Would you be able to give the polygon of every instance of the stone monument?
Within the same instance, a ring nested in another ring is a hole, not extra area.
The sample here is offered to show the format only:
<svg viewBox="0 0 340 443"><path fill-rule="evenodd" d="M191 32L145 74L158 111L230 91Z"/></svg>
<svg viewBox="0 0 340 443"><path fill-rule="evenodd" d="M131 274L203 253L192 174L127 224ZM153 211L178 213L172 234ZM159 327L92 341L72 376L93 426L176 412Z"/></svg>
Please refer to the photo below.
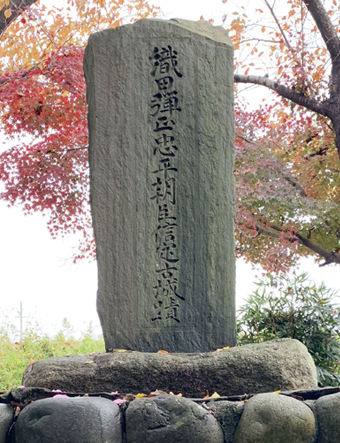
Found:
<svg viewBox="0 0 340 443"><path fill-rule="evenodd" d="M107 350L120 348L151 352L163 349L172 352L203 352L226 346L234 346L236 342L235 321L235 293L233 143L233 46L226 32L203 21L193 22L175 19L170 21L146 20L92 34L85 52L84 67L87 86L91 203L98 262L98 285L97 306Z"/></svg>

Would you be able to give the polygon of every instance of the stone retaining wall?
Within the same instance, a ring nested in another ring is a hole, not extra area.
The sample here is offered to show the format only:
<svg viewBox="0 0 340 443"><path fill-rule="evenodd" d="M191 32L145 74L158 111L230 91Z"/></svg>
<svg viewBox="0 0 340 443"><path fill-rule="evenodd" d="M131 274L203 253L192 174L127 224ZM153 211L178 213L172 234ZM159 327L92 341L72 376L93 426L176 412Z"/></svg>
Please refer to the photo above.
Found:
<svg viewBox="0 0 340 443"><path fill-rule="evenodd" d="M340 388L327 388L325 389L261 394L213 400L207 399L191 399L170 395L158 395L127 401L118 407L119 400L114 401L107 398L109 394L94 396L69 396L53 393L47 390L20 392L16 389L0 397L0 443L136 443L156 443L160 442L175 443L193 442L198 443L335 443L340 442ZM26 401L30 398L39 398L34 401ZM39 399L45 393L48 398Z"/></svg>

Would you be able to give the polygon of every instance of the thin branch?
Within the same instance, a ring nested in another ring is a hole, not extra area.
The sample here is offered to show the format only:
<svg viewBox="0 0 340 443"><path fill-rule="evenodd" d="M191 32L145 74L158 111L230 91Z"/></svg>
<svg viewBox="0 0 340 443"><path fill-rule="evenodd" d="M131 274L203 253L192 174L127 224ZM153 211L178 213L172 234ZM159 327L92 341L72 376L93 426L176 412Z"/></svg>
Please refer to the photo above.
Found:
<svg viewBox="0 0 340 443"><path fill-rule="evenodd" d="M245 87L243 89L239 90L235 93L235 97L236 97L241 94L254 88L256 88L257 85L253 84L249 85L251 86Z"/></svg>
<svg viewBox="0 0 340 443"><path fill-rule="evenodd" d="M239 138L245 141L250 144L255 144L253 145L257 144L253 141L247 138L236 132L235 134L235 138Z"/></svg>
<svg viewBox="0 0 340 443"><path fill-rule="evenodd" d="M27 70L23 70L22 73L19 78L22 79L26 77L33 72L38 71L36 72L40 71L40 68L38 64L36 64L31 67L31 68ZM6 78L0 81L0 87L3 85L7 84L12 80L8 78Z"/></svg>
<svg viewBox="0 0 340 443"><path fill-rule="evenodd" d="M318 28L325 43L333 61L335 61L339 57L340 47L340 41L336 31L323 5L320 0L303 0L308 10L312 16Z"/></svg>
<svg viewBox="0 0 340 443"><path fill-rule="evenodd" d="M301 95L297 93L291 89L280 84L266 77L251 75L242 75L234 74L234 81L237 83L251 83L267 87L283 97L289 100L314 112L316 112L322 115L329 117L329 111L327 106L324 102L320 102L314 99Z"/></svg>
<svg viewBox="0 0 340 443"><path fill-rule="evenodd" d="M280 41L271 40L255 38L250 38L248 39L247 39L240 41L240 44L252 41L262 42L274 44L279 44L282 42Z"/></svg>
<svg viewBox="0 0 340 443"><path fill-rule="evenodd" d="M311 250L321 256L325 259L325 262L319 266L324 266L333 263L340 264L340 254L339 254L334 251L330 252L322 248L300 234L296 232L296 235L299 240L300 244Z"/></svg>
<svg viewBox="0 0 340 443"><path fill-rule="evenodd" d="M299 193L301 197L306 198L307 196L306 192L304 190L299 183L292 179L290 176L286 175L280 171L278 171L286 181L296 189Z"/></svg>
<svg viewBox="0 0 340 443"><path fill-rule="evenodd" d="M319 266L323 266L334 263L335 264L340 264L340 255L334 251L330 252L316 244L302 235L298 232L296 232L292 235L282 235L287 232L287 229L281 228L272 224L270 227L272 230L263 228L263 227L256 225L256 230L260 233L271 237L277 239L283 239L292 243L297 241L303 246L322 257L326 260L324 263ZM273 232L273 230L277 231L279 232Z"/></svg>
<svg viewBox="0 0 340 443"><path fill-rule="evenodd" d="M36 2L38 0L11 0L10 3L9 7L4 6L0 11L0 34L2 34L7 28L10 24L12 22L20 15L26 7L30 6ZM11 16L8 18L5 17L5 13L9 8L11 11Z"/></svg>
<svg viewBox="0 0 340 443"><path fill-rule="evenodd" d="M250 235L246 234L244 230L242 230L239 226L235 225L236 229L240 232L241 235L247 238L252 240L253 239L254 239L260 235L262 233L256 232L255 235Z"/></svg>
<svg viewBox="0 0 340 443"><path fill-rule="evenodd" d="M281 239L281 235L277 233L264 228L260 226L256 225L255 227L256 231L260 234L263 234L270 237L277 239Z"/></svg>
<svg viewBox="0 0 340 443"><path fill-rule="evenodd" d="M294 57L295 55L295 51L290 44L281 26L279 21L276 16L273 9L269 4L267 0L264 0L264 1L271 13L277 25L284 40L287 46L291 52Z"/></svg>
<svg viewBox="0 0 340 443"><path fill-rule="evenodd" d="M321 146L318 151L304 155L303 158L305 160L307 160L316 156L321 156L326 155L327 152L329 148L329 146L325 145L326 146Z"/></svg>

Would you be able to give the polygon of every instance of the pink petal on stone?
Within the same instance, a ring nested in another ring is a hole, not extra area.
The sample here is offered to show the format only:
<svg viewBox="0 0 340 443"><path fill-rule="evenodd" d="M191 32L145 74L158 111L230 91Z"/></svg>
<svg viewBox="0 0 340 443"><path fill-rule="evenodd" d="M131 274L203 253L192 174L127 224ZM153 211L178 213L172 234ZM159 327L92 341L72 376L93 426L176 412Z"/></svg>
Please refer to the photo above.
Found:
<svg viewBox="0 0 340 443"><path fill-rule="evenodd" d="M114 402L119 405L124 403L127 401L124 399L115 399Z"/></svg>
<svg viewBox="0 0 340 443"><path fill-rule="evenodd" d="M63 394L57 394L52 397L54 398L69 398L67 395Z"/></svg>
<svg viewBox="0 0 340 443"><path fill-rule="evenodd" d="M63 392L59 389L54 389L50 392L61 393Z"/></svg>
<svg viewBox="0 0 340 443"><path fill-rule="evenodd" d="M19 389L25 389L25 386L21 385L20 387L19 385Z"/></svg>

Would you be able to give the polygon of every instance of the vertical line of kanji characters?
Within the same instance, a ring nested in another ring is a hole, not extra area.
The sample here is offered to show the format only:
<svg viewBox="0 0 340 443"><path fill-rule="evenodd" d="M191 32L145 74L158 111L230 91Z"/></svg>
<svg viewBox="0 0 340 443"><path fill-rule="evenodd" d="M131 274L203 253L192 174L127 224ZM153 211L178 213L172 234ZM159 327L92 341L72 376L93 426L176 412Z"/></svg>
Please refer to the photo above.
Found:
<svg viewBox="0 0 340 443"><path fill-rule="evenodd" d="M178 69L178 52L168 45L160 48L155 47L151 56L152 66L151 75L155 82L155 93L152 97L150 103L150 112L152 119L153 142L152 147L153 160L156 168L152 173L152 194L151 198L156 206L157 226L153 234L155 245L155 255L156 259L153 312L151 322L156 323L170 322L176 324L181 323L179 314L180 304L184 299L178 292L179 257L177 247L177 238L176 181L178 170L178 150L174 135L174 129L178 115L181 111L179 95L176 89L176 84L182 76Z"/></svg>

